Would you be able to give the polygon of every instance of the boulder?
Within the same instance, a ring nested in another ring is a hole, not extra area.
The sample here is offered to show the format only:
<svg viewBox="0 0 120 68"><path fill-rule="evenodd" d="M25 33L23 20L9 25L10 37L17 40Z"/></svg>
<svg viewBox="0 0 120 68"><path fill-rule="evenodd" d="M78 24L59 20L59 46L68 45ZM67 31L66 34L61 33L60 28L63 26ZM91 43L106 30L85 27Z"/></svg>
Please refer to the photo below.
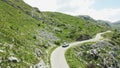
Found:
<svg viewBox="0 0 120 68"><path fill-rule="evenodd" d="M11 62L15 62L13 63L20 62L20 61L18 58L14 57L10 56L12 57L8 57L8 60Z"/></svg>
<svg viewBox="0 0 120 68"><path fill-rule="evenodd" d="M97 60L98 58L98 51L96 49L92 49L90 50L91 54L93 54L94 59Z"/></svg>
<svg viewBox="0 0 120 68"><path fill-rule="evenodd" d="M109 53L108 51L108 54L114 57L116 57L116 55L114 51L110 51Z"/></svg>
<svg viewBox="0 0 120 68"><path fill-rule="evenodd" d="M98 53L96 49L91 49L91 51L94 55L98 55Z"/></svg>
<svg viewBox="0 0 120 68"><path fill-rule="evenodd" d="M43 54L41 50L37 48L36 47L35 52L36 56L39 57Z"/></svg>

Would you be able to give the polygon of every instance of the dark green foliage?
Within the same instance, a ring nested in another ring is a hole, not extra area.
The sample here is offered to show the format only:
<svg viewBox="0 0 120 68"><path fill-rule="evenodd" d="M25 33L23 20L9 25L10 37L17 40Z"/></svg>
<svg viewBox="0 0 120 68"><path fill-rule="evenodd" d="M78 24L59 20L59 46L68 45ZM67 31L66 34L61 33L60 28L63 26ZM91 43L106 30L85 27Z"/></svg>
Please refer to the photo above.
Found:
<svg viewBox="0 0 120 68"><path fill-rule="evenodd" d="M54 44L58 45L62 44L60 42L62 41L55 41Z"/></svg>
<svg viewBox="0 0 120 68"><path fill-rule="evenodd" d="M39 28L40 26L40 24L36 24L38 25Z"/></svg>

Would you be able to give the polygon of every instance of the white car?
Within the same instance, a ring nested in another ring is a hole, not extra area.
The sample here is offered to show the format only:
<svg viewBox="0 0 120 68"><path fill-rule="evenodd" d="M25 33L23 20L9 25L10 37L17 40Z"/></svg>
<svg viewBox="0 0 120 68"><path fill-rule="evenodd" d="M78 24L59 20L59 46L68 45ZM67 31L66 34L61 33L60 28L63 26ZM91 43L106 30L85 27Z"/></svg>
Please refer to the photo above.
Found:
<svg viewBox="0 0 120 68"><path fill-rule="evenodd" d="M70 44L66 44L62 45L62 47L68 47L69 45Z"/></svg>

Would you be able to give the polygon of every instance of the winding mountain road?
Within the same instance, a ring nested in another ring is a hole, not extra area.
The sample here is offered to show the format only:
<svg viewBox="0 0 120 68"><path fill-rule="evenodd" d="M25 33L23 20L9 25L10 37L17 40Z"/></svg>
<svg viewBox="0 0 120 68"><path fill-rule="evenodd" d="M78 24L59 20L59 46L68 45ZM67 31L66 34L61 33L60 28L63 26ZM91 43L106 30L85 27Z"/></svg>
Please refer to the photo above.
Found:
<svg viewBox="0 0 120 68"><path fill-rule="evenodd" d="M69 64L68 66L66 59L65 58L65 53L67 49L73 46L87 42L95 42L100 40L104 38L100 35L108 32L112 32L110 31L105 31L107 32L99 33L97 34L95 38L87 40L76 42L71 43L70 42L69 47L66 47L64 48L61 46L55 49L52 53L50 59L51 64L51 68L69 68Z"/></svg>

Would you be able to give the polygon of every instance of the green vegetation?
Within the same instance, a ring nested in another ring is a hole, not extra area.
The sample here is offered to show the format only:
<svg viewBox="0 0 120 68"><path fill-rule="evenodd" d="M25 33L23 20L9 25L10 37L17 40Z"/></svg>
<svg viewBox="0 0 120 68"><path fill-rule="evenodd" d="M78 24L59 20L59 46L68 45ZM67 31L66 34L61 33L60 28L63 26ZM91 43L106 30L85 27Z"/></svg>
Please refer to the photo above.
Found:
<svg viewBox="0 0 120 68"><path fill-rule="evenodd" d="M7 68L5 67L9 66L13 68L19 67L17 68L23 68L32 66L38 63L39 63L40 59L43 59L46 64L47 62L47 57L46 59L47 54L46 51L53 46L53 44L59 45L64 42L67 42L76 41L88 39L92 37L97 33L99 32L106 31L107 29L107 27L99 24L97 24L94 22L89 20L89 21L84 20L84 19L73 16L68 15L56 12L42 12L36 8L28 5L21 0L0 0L0 66L3 68ZM11 62L8 58L10 57L15 57L21 61L18 62ZM51 54L54 48L48 53Z"/></svg>
<svg viewBox="0 0 120 68"><path fill-rule="evenodd" d="M81 62L80 61L75 54L74 49L75 48L70 48L70 50L69 48L65 54L65 56L70 67L71 68L85 68L85 63Z"/></svg>

